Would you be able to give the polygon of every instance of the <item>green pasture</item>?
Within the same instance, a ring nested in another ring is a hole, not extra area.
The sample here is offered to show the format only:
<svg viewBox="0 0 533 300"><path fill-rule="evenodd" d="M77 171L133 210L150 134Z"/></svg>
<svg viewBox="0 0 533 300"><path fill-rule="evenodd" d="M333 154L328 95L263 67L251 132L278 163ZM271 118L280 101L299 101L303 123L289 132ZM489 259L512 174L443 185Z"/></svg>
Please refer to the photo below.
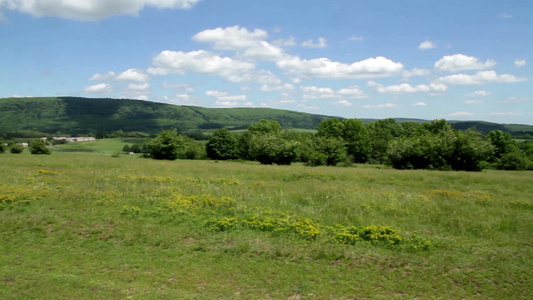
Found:
<svg viewBox="0 0 533 300"><path fill-rule="evenodd" d="M466 172L400 171L378 166L335 167L265 166L250 162L178 161L157 161L132 155L110 156L132 141L111 139L55 146L51 155L0 153L0 299L414 299L530 299L532 289L533 173L506 171Z"/></svg>

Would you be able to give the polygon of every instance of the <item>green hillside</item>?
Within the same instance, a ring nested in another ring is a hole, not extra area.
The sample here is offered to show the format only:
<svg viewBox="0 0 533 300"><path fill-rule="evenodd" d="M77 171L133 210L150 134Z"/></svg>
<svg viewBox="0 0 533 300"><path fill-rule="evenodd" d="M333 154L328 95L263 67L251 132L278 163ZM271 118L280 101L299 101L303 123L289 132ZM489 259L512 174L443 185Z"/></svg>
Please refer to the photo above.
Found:
<svg viewBox="0 0 533 300"><path fill-rule="evenodd" d="M123 99L68 97L42 97L40 98L6 98L0 99L0 133L17 133L29 131L57 134L57 133L74 135L91 133L116 131L154 133L172 127L187 133L225 127L232 129L244 129L261 119L277 120L284 128L311 129L316 129L319 123L332 117L285 110L266 108L208 108L189 106L182 106L137 100ZM533 134L533 126L529 125L509 124L500 124L481 121L449 121L457 129L463 129L474 128L482 132L486 133L492 130L500 130L511 133L517 138L530 139ZM428 120L397 118L397 122L411 122L422 123ZM373 122L377 119L361 119L365 123Z"/></svg>
<svg viewBox="0 0 533 300"><path fill-rule="evenodd" d="M0 99L0 132L16 132L28 130L52 133L79 134L100 131L111 131L122 130L127 132L138 131L154 133L166 128L173 127L183 132L201 129L210 129L224 127L239 129L245 128L261 119L269 119L278 121L284 128L298 128L315 129L320 122L330 117L277 109L263 108L207 108L188 106L181 106L136 100L96 98L61 97L49 97L45 98L8 98Z"/></svg>

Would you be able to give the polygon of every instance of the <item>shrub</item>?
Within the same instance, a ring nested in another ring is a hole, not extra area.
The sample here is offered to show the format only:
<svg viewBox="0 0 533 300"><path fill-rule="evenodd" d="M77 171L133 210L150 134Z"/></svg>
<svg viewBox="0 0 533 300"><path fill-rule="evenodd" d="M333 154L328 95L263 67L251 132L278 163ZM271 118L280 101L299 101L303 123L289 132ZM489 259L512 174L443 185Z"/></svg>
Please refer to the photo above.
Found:
<svg viewBox="0 0 533 300"><path fill-rule="evenodd" d="M34 139L36 140L32 140L29 144L29 150L31 154L51 154L50 150L46 147L46 142L40 139Z"/></svg>
<svg viewBox="0 0 533 300"><path fill-rule="evenodd" d="M0 141L0 153L4 153L6 149L6 146L2 143Z"/></svg>
<svg viewBox="0 0 533 300"><path fill-rule="evenodd" d="M526 155L518 150L513 152L507 153L502 155L500 159L497 160L496 165L497 169L504 170L524 170L528 168L528 159Z"/></svg>
<svg viewBox="0 0 533 300"><path fill-rule="evenodd" d="M24 147L18 144L13 144L10 149L10 152L13 154L20 154L24 149Z"/></svg>

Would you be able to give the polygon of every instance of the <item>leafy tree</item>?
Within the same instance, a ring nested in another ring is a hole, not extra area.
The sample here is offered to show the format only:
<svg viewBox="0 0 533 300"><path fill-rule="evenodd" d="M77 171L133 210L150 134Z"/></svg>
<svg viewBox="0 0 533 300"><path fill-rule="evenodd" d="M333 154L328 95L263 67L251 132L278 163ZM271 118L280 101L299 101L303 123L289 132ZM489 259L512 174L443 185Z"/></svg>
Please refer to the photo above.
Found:
<svg viewBox="0 0 533 300"><path fill-rule="evenodd" d="M22 145L16 144L12 144L10 150L11 153L14 154L19 154L23 152L24 148Z"/></svg>
<svg viewBox="0 0 533 300"><path fill-rule="evenodd" d="M339 119L337 118L332 118L334 119L330 119L320 122L322 123L319 123L317 130L318 128L317 136L321 137L334 138L342 138L344 135L343 131L344 131L343 125Z"/></svg>
<svg viewBox="0 0 533 300"><path fill-rule="evenodd" d="M122 151L125 152L130 152L131 150L130 151L130 146L127 144L126 143L123 147Z"/></svg>
<svg viewBox="0 0 533 300"><path fill-rule="evenodd" d="M29 144L29 150L31 154L51 154L50 150L46 147L46 142L40 139L33 139Z"/></svg>
<svg viewBox="0 0 533 300"><path fill-rule="evenodd" d="M470 130L463 131L459 130L453 130L456 137L453 154L449 157L447 159L453 170L478 171L482 170L482 162L487 160L493 156L494 148L490 143L483 139L478 131Z"/></svg>
<svg viewBox="0 0 533 300"><path fill-rule="evenodd" d="M255 135L260 134L269 134L278 135L282 133L282 128L280 124L276 121L272 120L268 120L262 119L256 123L249 126L248 130L251 134Z"/></svg>
<svg viewBox="0 0 533 300"><path fill-rule="evenodd" d="M251 160L253 159L251 153L252 138L253 136L251 132L247 131L245 131L237 136L237 156L241 159L247 160Z"/></svg>
<svg viewBox="0 0 533 300"><path fill-rule="evenodd" d="M0 153L4 153L6 149L6 145L3 144L5 143L0 142Z"/></svg>
<svg viewBox="0 0 533 300"><path fill-rule="evenodd" d="M278 136L271 134L261 134L252 136L250 151L252 158L258 161L262 164L272 164L274 163L282 165L290 165L298 156L298 143L293 141L287 141Z"/></svg>
<svg viewBox="0 0 533 300"><path fill-rule="evenodd" d="M495 148L493 158L489 161L494 162L501 158L505 154L519 151L519 146L509 133L506 133L500 130L494 130L487 134L486 138Z"/></svg>
<svg viewBox="0 0 533 300"><path fill-rule="evenodd" d="M369 135L367 129L363 124L361 120L357 119L345 119L341 122L342 126L342 137L346 144L346 151L348 155L352 157L354 162L362 163L367 162L370 149L370 140Z"/></svg>
<svg viewBox="0 0 533 300"><path fill-rule="evenodd" d="M369 137L369 141L370 149L368 157L372 162L383 163L387 160L386 159L387 149L391 140L398 137L402 134L402 128L394 119L388 118L390 119L379 120L373 123L366 125Z"/></svg>
<svg viewBox="0 0 533 300"><path fill-rule="evenodd" d="M346 160L347 156L346 152L345 143L342 139L338 138L326 137L317 136L313 141L314 143L314 153L311 154L310 160L312 165L320 165L325 164L329 166L333 166L338 164L338 163Z"/></svg>
<svg viewBox="0 0 533 300"><path fill-rule="evenodd" d="M206 145L206 149L207 157L211 159L221 160L234 159L238 157L238 147L237 149L238 142L236 137L225 128L223 128L215 131L208 141Z"/></svg>
<svg viewBox="0 0 533 300"><path fill-rule="evenodd" d="M179 137L176 129L168 129L170 130L165 130L160 133L154 138L146 142L144 146L148 151L148 156L157 159L175 160L179 157L182 146L183 148L182 141Z"/></svg>
<svg viewBox="0 0 533 300"><path fill-rule="evenodd" d="M504 154L497 160L496 165L497 169L504 170L524 170L528 168L529 162L527 156L523 153L519 151L509 152Z"/></svg>

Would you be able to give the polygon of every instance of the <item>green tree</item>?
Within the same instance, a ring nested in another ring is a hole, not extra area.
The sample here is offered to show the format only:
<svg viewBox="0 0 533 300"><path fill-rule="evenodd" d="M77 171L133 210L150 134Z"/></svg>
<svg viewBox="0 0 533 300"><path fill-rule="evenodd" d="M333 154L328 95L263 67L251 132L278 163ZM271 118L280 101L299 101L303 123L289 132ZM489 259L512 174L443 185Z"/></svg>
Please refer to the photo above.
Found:
<svg viewBox="0 0 533 300"><path fill-rule="evenodd" d="M486 139L495 147L494 154L490 161L494 162L501 158L505 154L519 151L519 146L509 133L504 132L500 130L493 130L487 134Z"/></svg>
<svg viewBox="0 0 533 300"><path fill-rule="evenodd" d="M316 136L313 141L314 151L310 156L310 165L320 165L325 164L329 166L333 166L338 164L340 162L345 161L347 157L345 143L342 139L338 138Z"/></svg>
<svg viewBox="0 0 533 300"><path fill-rule="evenodd" d="M182 139L179 137L176 129L168 129L170 130L165 130L160 133L154 138L146 142L144 146L147 150L148 156L155 159L159 159L174 160L178 158L183 147L182 143Z"/></svg>
<svg viewBox="0 0 533 300"><path fill-rule="evenodd" d="M122 149L123 152L130 152L130 146L127 144L125 144Z"/></svg>
<svg viewBox="0 0 533 300"><path fill-rule="evenodd" d="M18 144L12 144L10 150L11 153L15 154L19 154L23 152L24 148L24 147Z"/></svg>
<svg viewBox="0 0 533 300"><path fill-rule="evenodd" d="M249 126L248 130L251 134L255 135L260 134L270 134L277 135L281 134L283 130L281 126L277 121L273 120L268 120L262 119L256 123Z"/></svg>
<svg viewBox="0 0 533 300"><path fill-rule="evenodd" d="M373 123L366 125L369 137L369 143L370 149L368 157L372 162L380 163L384 163L386 160L387 150L390 142L395 138L399 137L402 133L402 129L398 123L394 119L388 118L390 119L379 120Z"/></svg>
<svg viewBox="0 0 533 300"><path fill-rule="evenodd" d="M50 150L46 147L46 142L40 139L33 139L29 144L29 150L31 154L51 154Z"/></svg>
<svg viewBox="0 0 533 300"><path fill-rule="evenodd" d="M253 159L258 161L262 164L271 164L275 163L281 165L289 165L298 158L298 142L285 140L278 136L271 134L260 134L252 136L250 151Z"/></svg>
<svg viewBox="0 0 533 300"><path fill-rule="evenodd" d="M238 157L238 143L237 138L233 134L229 132L227 128L222 128L215 131L211 136L208 141L206 145L206 149L207 157L211 159L221 160L234 159Z"/></svg>
<svg viewBox="0 0 533 300"><path fill-rule="evenodd" d="M6 145L3 144L5 143L0 142L0 153L4 153L6 149Z"/></svg>

